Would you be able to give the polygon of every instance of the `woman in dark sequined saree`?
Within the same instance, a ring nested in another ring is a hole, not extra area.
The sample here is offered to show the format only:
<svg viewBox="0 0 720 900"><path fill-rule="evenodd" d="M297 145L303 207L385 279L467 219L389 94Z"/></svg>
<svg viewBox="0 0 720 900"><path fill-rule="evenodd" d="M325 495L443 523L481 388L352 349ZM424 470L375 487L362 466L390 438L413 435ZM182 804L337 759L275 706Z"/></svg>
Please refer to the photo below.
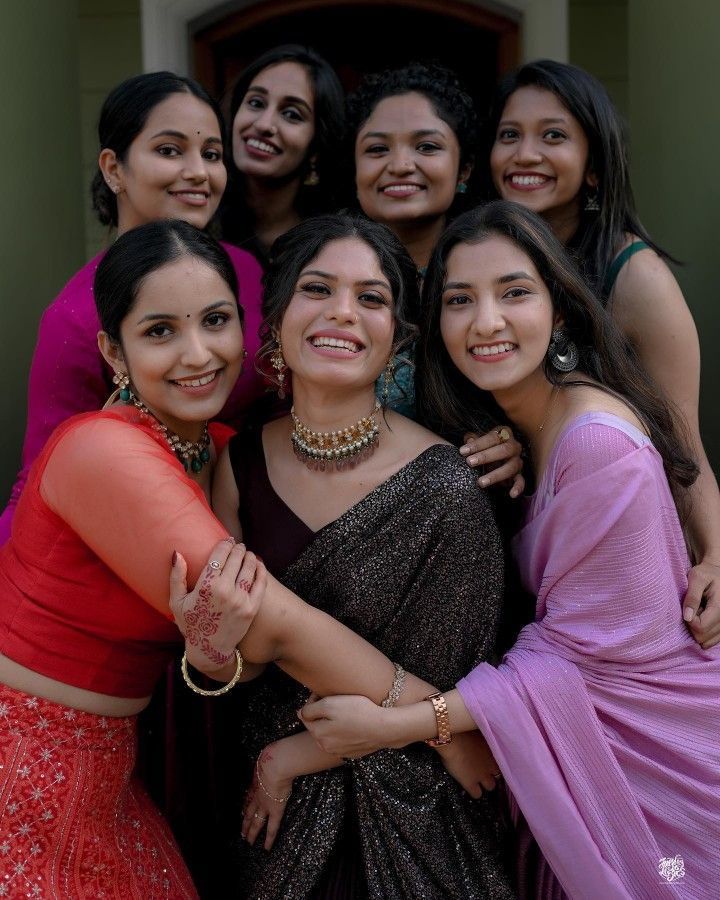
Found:
<svg viewBox="0 0 720 900"><path fill-rule="evenodd" d="M292 377L293 414L237 436L218 465L213 498L216 515L261 554L268 567L286 586L359 633L400 665L442 688L493 653L503 589L502 549L490 502L453 446L400 414L374 406L374 382L409 335L402 314L416 287L413 264L397 240L383 225L344 216L328 216L298 225L276 243L265 283L265 354L259 357L285 391ZM512 898L507 863L507 837L495 793L472 798L448 775L434 750L422 744L349 762L322 753L295 716L309 693L273 667L215 708L213 775L222 792L217 833L230 836L230 848L217 847L213 865L229 863L231 871L215 870L219 894L257 898ZM250 782L243 813L243 792Z"/></svg>

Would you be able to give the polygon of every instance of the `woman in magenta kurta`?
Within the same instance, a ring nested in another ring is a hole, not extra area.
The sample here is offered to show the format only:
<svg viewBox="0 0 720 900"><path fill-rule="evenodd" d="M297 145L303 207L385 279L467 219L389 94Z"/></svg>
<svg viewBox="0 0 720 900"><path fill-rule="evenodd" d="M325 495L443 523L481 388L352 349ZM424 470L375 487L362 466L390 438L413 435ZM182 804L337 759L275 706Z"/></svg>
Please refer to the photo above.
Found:
<svg viewBox="0 0 720 900"><path fill-rule="evenodd" d="M92 186L94 207L102 224L117 227L118 235L144 222L160 218L178 218L204 229L216 211L226 184L221 121L216 105L196 82L162 71L132 78L115 88L105 101L98 128L100 145L99 166ZM93 278L104 252L92 259L70 280L42 317L29 379L28 414L21 469L0 522L0 545L8 539L15 508L32 464L54 429L73 414L100 409L112 388L112 374L97 348L97 334L100 329L92 291ZM261 318L261 268L248 252L225 244L238 276L240 300L245 312L245 343L251 360L259 346L258 329ZM252 365L247 365L221 414L222 422L236 423L250 403L263 392L262 381Z"/></svg>
<svg viewBox="0 0 720 900"><path fill-rule="evenodd" d="M482 663L445 696L450 724L446 730L427 702L404 711L378 710L358 699L332 698L305 710L302 716L329 752L346 755L477 727L481 731L508 786L520 835L520 896L550 898L714 898L720 881L720 748L720 651L700 648L684 625L681 612L690 564L679 519L697 469L685 454L676 422L548 229L533 213L511 203L496 202L457 219L440 240L427 280L432 305L421 338L419 399L427 416L452 428L469 425L487 390L526 439L538 485L513 548L526 585L537 594L536 621L526 627L498 667Z"/></svg>

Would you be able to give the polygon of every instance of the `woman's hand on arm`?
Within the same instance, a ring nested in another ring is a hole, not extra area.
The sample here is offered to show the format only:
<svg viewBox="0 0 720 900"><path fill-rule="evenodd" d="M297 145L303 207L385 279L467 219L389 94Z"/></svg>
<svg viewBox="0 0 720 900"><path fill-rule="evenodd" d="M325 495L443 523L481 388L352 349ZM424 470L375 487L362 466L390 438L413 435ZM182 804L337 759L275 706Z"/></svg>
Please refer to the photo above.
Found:
<svg viewBox="0 0 720 900"><path fill-rule="evenodd" d="M303 731L266 746L257 760L252 782L247 794L243 810L244 816L241 831L243 838L253 845L264 826L266 830L264 849L270 850L276 838L296 777L328 770L342 765L343 760L320 750L311 735Z"/></svg>
<svg viewBox="0 0 720 900"><path fill-rule="evenodd" d="M227 681L233 676L235 664L235 649L249 629L260 607L266 587L266 571L261 561L241 544L237 544L229 537L215 546L207 565L192 591L188 592L186 583L187 567L183 557L177 552L174 557L170 580L170 607L178 627L185 638L187 660L192 666L214 678Z"/></svg>
<svg viewBox="0 0 720 900"><path fill-rule="evenodd" d="M426 701L385 709L360 696L334 696L307 704L297 714L324 752L343 757L363 756L383 748L399 748L411 743L437 737L437 722L432 704ZM454 690L445 694L453 737L452 743L436 748L447 770L472 797L479 797L484 790L492 790L496 784L498 769L485 741L479 733L458 692Z"/></svg>
<svg viewBox="0 0 720 900"><path fill-rule="evenodd" d="M509 496L514 499L520 496L525 486L525 480L523 474L522 446L515 438L509 426L500 426L483 435L468 432L464 437L465 444L459 448L471 468L493 466L479 477L478 484L484 488L506 482L510 483Z"/></svg>
<svg viewBox="0 0 720 900"><path fill-rule="evenodd" d="M688 574L688 589L683 602L683 616L694 638L704 649L708 649L720 643L720 564L703 561L691 569Z"/></svg>

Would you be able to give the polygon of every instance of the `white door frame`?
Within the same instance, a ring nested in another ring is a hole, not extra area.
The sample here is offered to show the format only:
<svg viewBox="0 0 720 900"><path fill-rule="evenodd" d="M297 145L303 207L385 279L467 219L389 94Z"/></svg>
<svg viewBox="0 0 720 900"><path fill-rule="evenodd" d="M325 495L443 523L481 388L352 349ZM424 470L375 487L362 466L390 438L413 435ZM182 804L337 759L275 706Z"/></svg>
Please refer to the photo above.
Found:
<svg viewBox="0 0 720 900"><path fill-rule="evenodd" d="M233 4L223 0L141 0L141 15L143 62L144 71L168 70L185 75L191 74L190 24L201 16L209 23L243 7L254 5L258 0L237 0ZM492 0L465 0L469 5L473 5L516 18L520 21L522 54L523 61L546 56L566 63L568 55L568 0L503 0L499 3Z"/></svg>

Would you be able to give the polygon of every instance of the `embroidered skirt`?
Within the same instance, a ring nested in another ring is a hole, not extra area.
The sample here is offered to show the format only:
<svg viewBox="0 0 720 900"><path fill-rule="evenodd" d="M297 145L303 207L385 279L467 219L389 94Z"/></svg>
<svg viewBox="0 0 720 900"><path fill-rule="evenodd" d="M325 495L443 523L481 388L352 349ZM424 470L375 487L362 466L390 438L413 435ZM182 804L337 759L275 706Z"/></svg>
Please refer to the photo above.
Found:
<svg viewBox="0 0 720 900"><path fill-rule="evenodd" d="M168 827L133 775L136 755L136 717L120 718L98 716L73 709L0 685L0 897L65 898L77 900L104 898L142 900L185 900L198 895Z"/></svg>

